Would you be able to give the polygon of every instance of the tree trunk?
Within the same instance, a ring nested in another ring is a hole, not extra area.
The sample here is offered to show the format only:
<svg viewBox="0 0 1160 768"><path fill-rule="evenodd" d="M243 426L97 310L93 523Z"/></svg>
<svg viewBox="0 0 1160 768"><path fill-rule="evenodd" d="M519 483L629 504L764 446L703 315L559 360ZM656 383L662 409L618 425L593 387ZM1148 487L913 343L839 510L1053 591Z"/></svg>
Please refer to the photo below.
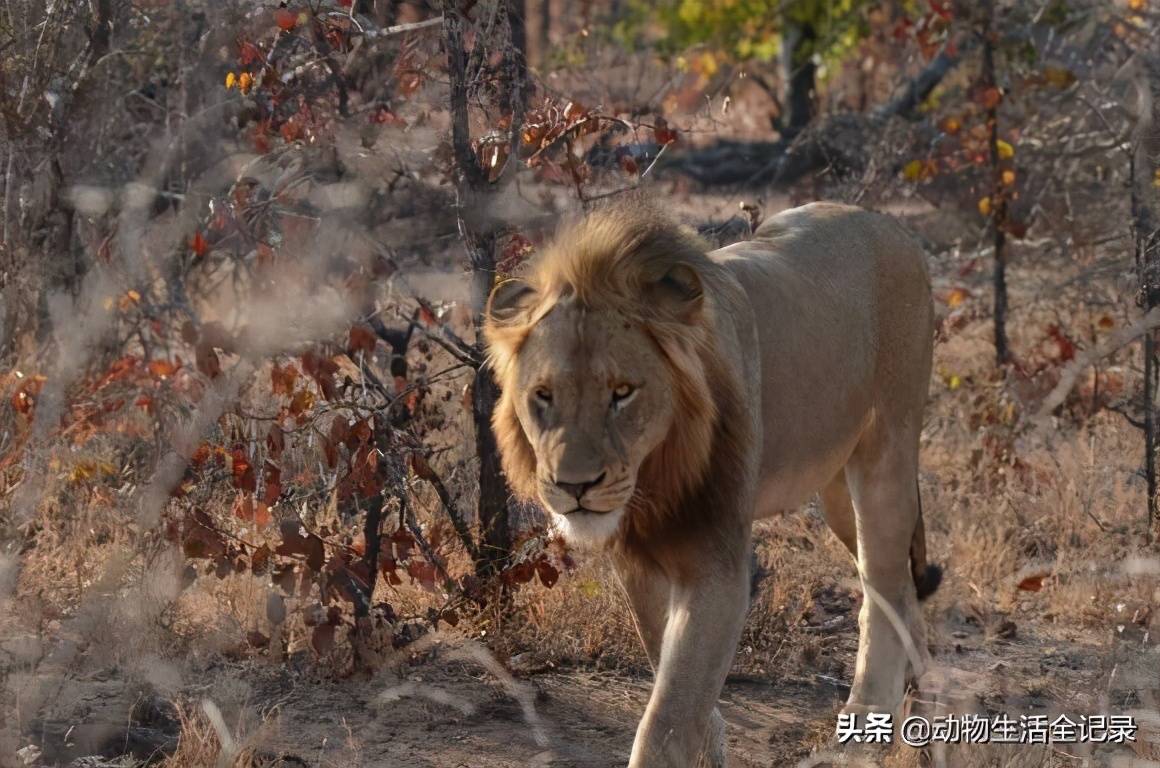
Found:
<svg viewBox="0 0 1160 768"><path fill-rule="evenodd" d="M471 145L467 85L473 73L466 72L468 59L463 42L467 20L461 6L454 0L444 2L444 41L448 58L453 153L455 157L460 229L473 277L473 302L477 339L481 339L482 314L495 279L496 251L500 226L490 214L491 203L500 187L511 175L506 165L498 180L490 181L479 165ZM479 493L478 514L483 540L477 570L481 575L491 575L501 569L509 556L511 541L507 487L502 472L491 420L499 391L486 364L481 364L475 378L473 392L473 417L476 433L476 449L479 460ZM502 0L505 8L510 38L506 47L505 87L499 98L501 110L511 115L511 147L508 163L513 167L519 161L516 153L527 99L526 41L523 0Z"/></svg>
<svg viewBox="0 0 1160 768"><path fill-rule="evenodd" d="M551 6L552 0L540 0L540 16L539 45L538 58L541 66L546 59L551 47L551 19L552 15Z"/></svg>
<svg viewBox="0 0 1160 768"><path fill-rule="evenodd" d="M1137 302L1147 312L1160 305L1160 218L1156 188L1153 182L1160 170L1160 137L1155 134L1160 121L1160 51L1146 51L1139 65L1136 86L1137 104L1133 154L1130 161L1132 228L1138 284ZM1144 371L1143 393L1144 451L1144 466L1147 490L1147 542L1153 542L1155 529L1160 520L1157 508L1158 483L1156 459L1157 426L1155 411L1160 363L1157 359L1156 331L1149 331L1143 339Z"/></svg>
<svg viewBox="0 0 1160 768"><path fill-rule="evenodd" d="M990 101L986 111L990 134L989 140L992 177L991 195L994 259L992 280L993 295L994 344L997 364L1002 365L1010 360L1010 352L1006 326L1008 306L1006 275L1005 229L1007 222L1007 197L1004 190L1003 171L999 147L998 107L1001 99L997 97ZM982 85L984 89L992 89L999 93L995 71L993 35L993 7L989 2L985 9L982 60Z"/></svg>
<svg viewBox="0 0 1160 768"><path fill-rule="evenodd" d="M783 102L786 106L787 114L782 122L782 139L790 139L808 126L814 115L814 98L816 71L813 56L816 39L816 32L812 25L787 19L784 20L783 47L781 54L782 79L786 90Z"/></svg>

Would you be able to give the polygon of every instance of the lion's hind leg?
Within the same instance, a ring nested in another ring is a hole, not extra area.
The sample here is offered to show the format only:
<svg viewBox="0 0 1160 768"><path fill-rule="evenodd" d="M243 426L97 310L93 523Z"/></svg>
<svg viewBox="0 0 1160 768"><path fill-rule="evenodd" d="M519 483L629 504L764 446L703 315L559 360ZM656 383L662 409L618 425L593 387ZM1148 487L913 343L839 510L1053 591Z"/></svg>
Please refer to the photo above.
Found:
<svg viewBox="0 0 1160 768"><path fill-rule="evenodd" d="M860 638L853 683L847 706L848 711L870 710L895 712L903 699L908 670L913 666L919 675L928 657L921 614L908 555L918 519L917 474L917 435L911 430L900 429L892 432L875 430L864 437L845 468L853 504L860 557L858 561L864 596L859 618Z"/></svg>
<svg viewBox="0 0 1160 768"><path fill-rule="evenodd" d="M828 525L857 561L858 556L857 532L855 514L844 471L839 471L835 476L822 490L819 495L824 517Z"/></svg>

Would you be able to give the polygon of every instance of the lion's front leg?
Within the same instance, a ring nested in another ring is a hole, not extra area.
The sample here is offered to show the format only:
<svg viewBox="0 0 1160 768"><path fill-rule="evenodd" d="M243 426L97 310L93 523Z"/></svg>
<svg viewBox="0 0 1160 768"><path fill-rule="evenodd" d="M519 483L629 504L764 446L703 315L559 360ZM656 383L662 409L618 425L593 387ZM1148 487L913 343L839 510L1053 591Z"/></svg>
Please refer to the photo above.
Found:
<svg viewBox="0 0 1160 768"><path fill-rule="evenodd" d="M631 610L634 622L654 675L659 668L662 643L667 622L672 585L667 576L656 567L643 565L630 558L619 555L613 557L614 570L623 589ZM698 768L724 768L726 760L725 722L718 709L714 707L704 745L697 764Z"/></svg>
<svg viewBox="0 0 1160 768"><path fill-rule="evenodd" d="M630 768L691 768L697 765L719 766L724 764L724 723L716 709L716 702L733 658L746 613L749 587L747 547L741 546L737 553L719 558L704 558L694 570L669 581L668 610L662 636L654 686L649 702L636 734L629 764Z"/></svg>

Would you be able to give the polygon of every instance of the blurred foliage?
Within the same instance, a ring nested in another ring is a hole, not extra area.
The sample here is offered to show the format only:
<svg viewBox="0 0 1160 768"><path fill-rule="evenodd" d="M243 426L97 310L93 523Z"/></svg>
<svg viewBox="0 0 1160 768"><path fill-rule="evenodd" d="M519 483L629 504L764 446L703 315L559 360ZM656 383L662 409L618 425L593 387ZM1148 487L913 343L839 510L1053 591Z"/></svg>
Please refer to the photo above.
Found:
<svg viewBox="0 0 1160 768"><path fill-rule="evenodd" d="M616 28L617 35L624 44L637 45L659 28L660 36L654 46L663 53L672 54L701 45L732 59L770 61L781 53L783 34L788 23L813 28L816 38L805 38L795 52L795 63L816 55L827 62L839 60L855 47L868 30L866 11L880 4L869 0L689 0L632 0L629 11Z"/></svg>

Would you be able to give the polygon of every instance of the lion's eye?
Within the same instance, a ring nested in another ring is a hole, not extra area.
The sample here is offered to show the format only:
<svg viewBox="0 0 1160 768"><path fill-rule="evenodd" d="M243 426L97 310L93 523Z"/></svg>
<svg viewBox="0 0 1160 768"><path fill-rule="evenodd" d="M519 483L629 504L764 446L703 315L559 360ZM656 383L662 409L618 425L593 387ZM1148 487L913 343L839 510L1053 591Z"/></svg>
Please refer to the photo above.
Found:
<svg viewBox="0 0 1160 768"><path fill-rule="evenodd" d="M547 388L542 386L535 389L534 394L537 401L546 405L551 404L552 400L552 392Z"/></svg>
<svg viewBox="0 0 1160 768"><path fill-rule="evenodd" d="M623 383L617 386L613 391L613 395L612 402L614 406L622 405L630 399L637 390L631 384Z"/></svg>

